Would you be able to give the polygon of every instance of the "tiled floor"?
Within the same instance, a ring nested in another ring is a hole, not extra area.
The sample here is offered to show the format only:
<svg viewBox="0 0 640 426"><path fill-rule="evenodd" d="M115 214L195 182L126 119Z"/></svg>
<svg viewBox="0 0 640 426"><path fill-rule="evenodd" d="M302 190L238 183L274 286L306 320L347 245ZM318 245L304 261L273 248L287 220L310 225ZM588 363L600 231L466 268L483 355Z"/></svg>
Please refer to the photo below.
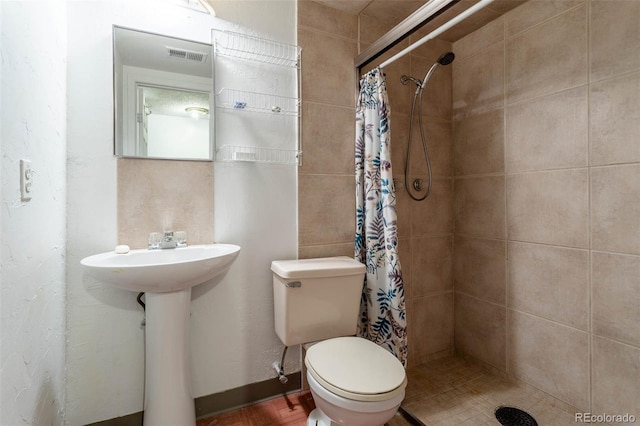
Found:
<svg viewBox="0 0 640 426"><path fill-rule="evenodd" d="M510 380L468 360L455 357L437 360L407 370L409 380L403 407L428 426L480 426L485 425L500 426L494 415L495 408L502 405L514 406L525 410L535 418L540 426L564 426L575 425L573 408L533 388ZM306 426L306 417L314 407L311 395L307 392L302 392L275 399L198 421L196 426L274 426L278 425L295 426ZM412 424L399 413L388 424L388 426L403 426Z"/></svg>

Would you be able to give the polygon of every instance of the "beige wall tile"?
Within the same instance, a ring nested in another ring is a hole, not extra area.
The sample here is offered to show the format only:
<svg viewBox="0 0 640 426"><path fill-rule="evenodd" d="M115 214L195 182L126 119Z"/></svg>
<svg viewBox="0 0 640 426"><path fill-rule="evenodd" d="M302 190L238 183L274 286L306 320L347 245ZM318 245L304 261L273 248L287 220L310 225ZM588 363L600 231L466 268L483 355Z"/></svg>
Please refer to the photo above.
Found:
<svg viewBox="0 0 640 426"><path fill-rule="evenodd" d="M473 356L497 368L502 371L506 371L506 311L505 307L482 301L456 292L455 299L455 344L456 352Z"/></svg>
<svg viewBox="0 0 640 426"><path fill-rule="evenodd" d="M453 290L451 270L453 253L451 236L443 237L416 238L412 239L412 257L411 274L412 296L415 298L435 293Z"/></svg>
<svg viewBox="0 0 640 426"><path fill-rule="evenodd" d="M502 240L493 240L457 237L454 241L454 283L455 291L500 304L505 305L506 277L505 267L506 257L506 242Z"/></svg>
<svg viewBox="0 0 640 426"><path fill-rule="evenodd" d="M303 162L300 173L328 173L349 174L354 172L355 109L324 104L305 102L302 109L303 113L302 122Z"/></svg>
<svg viewBox="0 0 640 426"><path fill-rule="evenodd" d="M391 141L390 148L392 156L392 163L394 178L398 179L399 181L404 179L404 174L408 142L409 122L409 115L399 113L392 111L390 120L391 124L390 129Z"/></svg>
<svg viewBox="0 0 640 426"><path fill-rule="evenodd" d="M298 191L299 201L299 242L300 246L333 244L353 241L355 233L355 181L353 176L333 175L310 175L300 174Z"/></svg>
<svg viewBox="0 0 640 426"><path fill-rule="evenodd" d="M389 21L393 26L400 22L422 5L419 0L407 0L399 3L383 1L381 2L369 2L362 12L363 15L380 16L384 16L385 21Z"/></svg>
<svg viewBox="0 0 640 426"><path fill-rule="evenodd" d="M299 259L305 259L342 256L354 257L354 243L341 243L339 244L316 245L312 246L299 246Z"/></svg>
<svg viewBox="0 0 640 426"><path fill-rule="evenodd" d="M549 0L532 0L508 13L505 17L506 21L506 30L508 38L529 28L568 10L572 8L585 3L585 0L559 0L555 1Z"/></svg>
<svg viewBox="0 0 640 426"><path fill-rule="evenodd" d="M583 248L587 248L589 244L589 193L588 171L584 169L554 171L512 175L507 176L507 214L509 239L522 241L544 243Z"/></svg>
<svg viewBox="0 0 640 426"><path fill-rule="evenodd" d="M640 347L640 256L634 256L592 252L592 300L593 332L598 335L628 343Z"/></svg>
<svg viewBox="0 0 640 426"><path fill-rule="evenodd" d="M350 107L354 107L355 81L355 76L353 64L353 59L356 55L356 41L298 28L298 43L302 48L302 91L305 101L326 103Z"/></svg>
<svg viewBox="0 0 640 426"><path fill-rule="evenodd" d="M521 4L526 3L527 0L496 0L487 6L501 14L504 14L513 9L520 6Z"/></svg>
<svg viewBox="0 0 640 426"><path fill-rule="evenodd" d="M590 90L590 127L591 165L599 165L640 161L640 144L637 139L640 134L640 89L640 72L633 74L592 84Z"/></svg>
<svg viewBox="0 0 640 426"><path fill-rule="evenodd" d="M411 207L413 202L404 188L403 184L404 178L400 176L397 180L396 191L396 202L398 226L398 233L399 237L407 237L411 236L411 225L412 211Z"/></svg>
<svg viewBox="0 0 640 426"><path fill-rule="evenodd" d="M508 331L509 335L509 373L522 380L582 410L589 410L589 338L587 333L536 317L510 310Z"/></svg>
<svg viewBox="0 0 640 426"><path fill-rule="evenodd" d="M587 85L519 104L506 107L506 167L508 172L518 172L559 168L582 167L588 165L588 141L587 122L588 118Z"/></svg>
<svg viewBox="0 0 640 426"><path fill-rule="evenodd" d="M504 172L504 110L501 108L496 110L467 117L453 123L454 159L454 175L467 175Z"/></svg>
<svg viewBox="0 0 640 426"><path fill-rule="evenodd" d="M415 340L416 333L418 332L418 328L423 325L419 324L414 327L414 309L413 305L415 300L407 298L405 305L406 309L407 327L408 351L408 356L407 363L409 367L414 366L419 364L415 359L414 351L416 346L412 344Z"/></svg>
<svg viewBox="0 0 640 426"><path fill-rule="evenodd" d="M413 302L412 320L411 324L414 329L413 338L408 344L414 347L413 353L418 363L426 357L435 353L453 349L454 309L454 301L453 292L446 293L432 296L415 298Z"/></svg>
<svg viewBox="0 0 640 426"><path fill-rule="evenodd" d="M398 243L398 254L402 273L405 296L405 300L409 300L413 298L412 285L412 243L410 238L401 238Z"/></svg>
<svg viewBox="0 0 640 426"><path fill-rule="evenodd" d="M622 73L639 69L640 65L640 4L637 0L615 1L591 1L590 25L591 67L591 80L595 81Z"/></svg>
<svg viewBox="0 0 640 426"><path fill-rule="evenodd" d="M504 41L505 21L503 17L499 17L476 31L453 43L453 48L457 59L460 59L477 54L484 49L496 44Z"/></svg>
<svg viewBox="0 0 640 426"><path fill-rule="evenodd" d="M640 380L640 349L597 337L593 337L593 353L592 376L593 389L592 398L592 413L623 414L628 413L634 415L636 419L640 418L640 388L638 384Z"/></svg>
<svg viewBox="0 0 640 426"><path fill-rule="evenodd" d="M409 73L411 61L409 55L395 61L384 69L385 80L389 101L389 110L391 115L392 129L393 132L400 127L400 124L395 122L394 117L398 114L410 114L412 100L415 87L401 84L401 76ZM408 132L408 129L403 131Z"/></svg>
<svg viewBox="0 0 640 426"><path fill-rule="evenodd" d="M334 8L328 7L317 2L313 1L297 1L298 11L298 26L316 30L353 39L357 39L358 33L358 19L357 15L349 14Z"/></svg>
<svg viewBox="0 0 640 426"><path fill-rule="evenodd" d="M366 15L361 15L358 17L360 25L360 38L361 42L370 44L376 41L395 26L396 22L394 18L384 19L379 19ZM363 51L362 45L360 51Z"/></svg>
<svg viewBox="0 0 640 426"><path fill-rule="evenodd" d="M421 201L411 200L409 206L411 210L411 235L414 237L432 235L439 235L451 233L453 231L452 210L452 203L453 199L452 190L452 183L451 179L434 179L431 193L425 200ZM428 176L418 176L422 178L426 185L428 181ZM423 196L424 190L421 194L414 192L414 195Z"/></svg>
<svg viewBox="0 0 640 426"><path fill-rule="evenodd" d="M502 107L504 103L504 49L502 43L497 43L473 56L453 61L453 100L453 119L457 121L469 115Z"/></svg>
<svg viewBox="0 0 640 426"><path fill-rule="evenodd" d="M213 167L211 162L178 161L139 159L118 159L118 244L126 244L133 248L148 248L148 236L150 232L162 232L166 228L186 231L189 244L214 243L213 220Z"/></svg>
<svg viewBox="0 0 640 426"><path fill-rule="evenodd" d="M640 164L631 165L614 166L591 169L591 218L592 248L597 250L612 251L634 254L640 254L640 184Z"/></svg>
<svg viewBox="0 0 640 426"><path fill-rule="evenodd" d="M423 117L424 138L426 145L432 168L432 174L437 177L447 176L448 177L452 175L452 144L451 123L447 121L442 121ZM427 175L426 163L417 115L414 119L412 132L410 168L412 176L417 175Z"/></svg>
<svg viewBox="0 0 640 426"><path fill-rule="evenodd" d="M587 37L586 6L581 6L507 40L506 63L507 104L545 94L552 93L587 83Z"/></svg>
<svg viewBox="0 0 640 426"><path fill-rule="evenodd" d="M589 254L587 250L572 249L541 245L509 242L508 280L509 307L516 310L523 311L587 331L589 327Z"/></svg>
<svg viewBox="0 0 640 426"><path fill-rule="evenodd" d="M480 177L456 179L454 183L454 227L456 235L503 239L505 238L505 176L489 176L487 177Z"/></svg>

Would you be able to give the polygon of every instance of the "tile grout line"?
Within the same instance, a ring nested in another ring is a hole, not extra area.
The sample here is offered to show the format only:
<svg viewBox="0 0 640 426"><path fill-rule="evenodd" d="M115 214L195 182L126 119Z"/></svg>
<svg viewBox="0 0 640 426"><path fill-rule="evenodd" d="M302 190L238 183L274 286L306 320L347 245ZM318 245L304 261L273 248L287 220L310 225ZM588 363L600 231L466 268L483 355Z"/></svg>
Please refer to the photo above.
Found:
<svg viewBox="0 0 640 426"><path fill-rule="evenodd" d="M592 219L592 182L591 175L592 169L591 146L591 97L590 95L592 66L591 65L591 24L592 2L589 0L586 3L586 21L585 25L587 34L586 38L587 74L587 129L586 136L587 140L588 192L588 247L589 251L588 262L588 324L587 324L589 332L588 337L588 345L587 349L588 353L588 388L587 392L588 404L588 408L592 413L593 409L593 316L593 263L592 256L593 252Z"/></svg>

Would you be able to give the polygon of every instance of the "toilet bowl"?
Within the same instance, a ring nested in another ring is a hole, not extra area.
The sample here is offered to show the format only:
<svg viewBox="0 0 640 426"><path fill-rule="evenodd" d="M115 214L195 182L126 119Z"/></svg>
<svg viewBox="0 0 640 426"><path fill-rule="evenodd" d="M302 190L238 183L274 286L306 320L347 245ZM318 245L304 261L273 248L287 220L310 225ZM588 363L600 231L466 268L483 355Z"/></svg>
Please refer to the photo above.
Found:
<svg viewBox="0 0 640 426"><path fill-rule="evenodd" d="M344 256L330 258L272 261L274 301L275 332L286 347L314 342L308 349L305 358L308 382L316 405L308 420L308 426L381 426L394 416L404 397L406 384L406 375L402 363L386 349L362 337L355 337L365 270L365 266L356 260Z"/></svg>
<svg viewBox="0 0 640 426"><path fill-rule="evenodd" d="M317 408L309 415L308 426L319 426L346 425L353 426L379 426L384 424L394 416L405 396L406 378L404 367L393 355L383 348L365 339L357 337L339 337L326 340L315 344L308 349L305 361L309 386Z"/></svg>

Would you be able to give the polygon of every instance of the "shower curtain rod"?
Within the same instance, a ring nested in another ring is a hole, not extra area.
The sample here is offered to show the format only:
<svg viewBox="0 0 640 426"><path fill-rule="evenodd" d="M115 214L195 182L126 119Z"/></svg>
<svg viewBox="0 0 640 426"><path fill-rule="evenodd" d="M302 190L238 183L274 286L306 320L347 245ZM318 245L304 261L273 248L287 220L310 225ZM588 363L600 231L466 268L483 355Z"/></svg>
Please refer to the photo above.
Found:
<svg viewBox="0 0 640 426"><path fill-rule="evenodd" d="M430 0L423 5L365 49L362 53L355 58L355 67L359 69L375 59L394 45L402 40L438 14L442 10L446 10L446 6L452 5L461 0Z"/></svg>
<svg viewBox="0 0 640 426"><path fill-rule="evenodd" d="M387 39L390 34L396 33L395 40L384 40L385 45L381 47L375 46L376 52L373 53L365 51L355 59L355 65L359 75L360 68L366 64L380 52L390 45L397 39L403 36L404 34L396 34L402 32L402 27L404 27L404 33L410 31L408 23L417 19L425 20L437 12L442 8L455 0L432 0L421 8L400 24L393 29L379 40ZM494 1L495 0L481 0L481 1L458 15L417 41L382 63L379 66L383 68L434 38L441 34ZM378 44L376 41L372 47Z"/></svg>

